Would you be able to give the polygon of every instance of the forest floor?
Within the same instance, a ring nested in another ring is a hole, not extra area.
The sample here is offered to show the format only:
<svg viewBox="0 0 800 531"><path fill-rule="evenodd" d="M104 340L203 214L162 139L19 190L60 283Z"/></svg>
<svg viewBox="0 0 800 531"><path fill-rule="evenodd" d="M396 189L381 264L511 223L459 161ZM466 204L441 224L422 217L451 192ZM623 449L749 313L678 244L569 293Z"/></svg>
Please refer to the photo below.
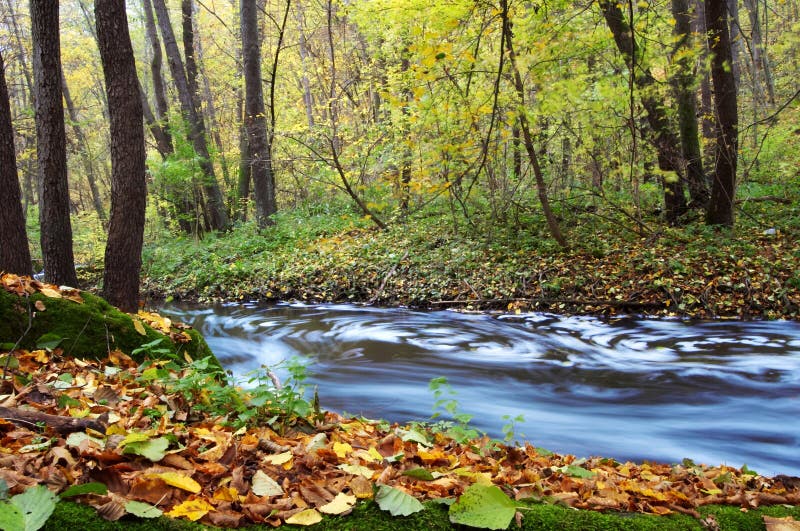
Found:
<svg viewBox="0 0 800 531"><path fill-rule="evenodd" d="M283 385L267 372L252 389L236 387L210 359L185 362L168 350L159 350L151 343L133 351L137 360L116 349L103 359L74 358L50 340L33 350L6 349L0 360L3 376L0 383L0 524L5 529L37 529L43 522L50 529L122 529L201 529L203 525L226 527L311 526L316 529L457 529L461 526L494 529L792 529L800 525L800 478L781 475L769 479L746 467L708 466L685 460L679 464L618 462L609 458L560 455L530 445L514 446L465 432L456 425L393 424L321 411L288 380ZM75 291L3 274L0 288L19 299L6 306L23 313L35 307L32 320L45 313L65 314L88 303ZM182 335L186 327L150 313L142 313L128 326L145 341L156 328L173 341L201 341ZM67 500L76 500L95 509L94 513Z"/></svg>
<svg viewBox="0 0 800 531"><path fill-rule="evenodd" d="M788 319L800 318L800 203L774 205L765 200L742 208L736 230L709 228L698 219L676 228L652 223L634 231L629 219L601 219L589 212L565 213L563 222L571 247L561 250L542 230L543 224L522 221L499 228L495 226L461 226L456 230L448 217L415 218L380 232L356 214L335 215L293 210L278 215L274 226L260 232L251 224L239 225L232 233L195 238L154 236L144 250L143 293L155 300L166 298L202 302L296 300L306 302L347 302L434 309L497 310L511 312L545 311L566 314L637 314L693 318Z"/></svg>

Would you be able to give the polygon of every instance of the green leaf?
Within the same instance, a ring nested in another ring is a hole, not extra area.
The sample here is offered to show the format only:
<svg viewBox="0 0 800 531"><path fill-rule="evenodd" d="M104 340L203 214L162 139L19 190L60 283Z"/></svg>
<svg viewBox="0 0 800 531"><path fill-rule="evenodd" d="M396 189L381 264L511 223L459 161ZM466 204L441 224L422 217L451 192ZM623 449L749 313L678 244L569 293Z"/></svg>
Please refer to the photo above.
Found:
<svg viewBox="0 0 800 531"><path fill-rule="evenodd" d="M162 511L156 507L146 503L135 501L128 501L125 505L126 512L141 518L156 518L163 515L163 511Z"/></svg>
<svg viewBox="0 0 800 531"><path fill-rule="evenodd" d="M9 502L2 502L0 505L0 529L7 531L24 531L25 527L24 522L24 518L19 508Z"/></svg>
<svg viewBox="0 0 800 531"><path fill-rule="evenodd" d="M92 482L83 484L71 486L58 495L63 499L64 498L89 494L93 494L106 495L108 491L105 484L97 482Z"/></svg>
<svg viewBox="0 0 800 531"><path fill-rule="evenodd" d="M126 445L123 451L124 454L133 454L142 456L154 462L160 461L165 455L170 442L165 437L160 437L155 439L144 441L131 442Z"/></svg>
<svg viewBox="0 0 800 531"><path fill-rule="evenodd" d="M428 447L432 446L425 434L417 430L413 429L403 429L399 428L394 431L405 443L411 441L416 442L424 446Z"/></svg>
<svg viewBox="0 0 800 531"><path fill-rule="evenodd" d="M46 333L37 339L36 346L37 349L41 349L52 350L59 346L59 344L65 339L53 333Z"/></svg>
<svg viewBox="0 0 800 531"><path fill-rule="evenodd" d="M12 497L9 503L0 503L0 527L6 531L36 531L43 526L54 510L57 500L56 496L44 486L38 485Z"/></svg>
<svg viewBox="0 0 800 531"><path fill-rule="evenodd" d="M380 485L375 496L375 501L382 510L387 511L393 516L407 516L423 510L423 505L415 498L398 489L385 485Z"/></svg>
<svg viewBox="0 0 800 531"><path fill-rule="evenodd" d="M434 480L434 477L430 471L424 468L413 468L415 469L406 470L402 475L410 477L417 479L428 481Z"/></svg>
<svg viewBox="0 0 800 531"><path fill-rule="evenodd" d="M557 470L568 476L582 478L589 478L594 477L595 473L575 464L571 464L560 467L554 469Z"/></svg>
<svg viewBox="0 0 800 531"><path fill-rule="evenodd" d="M751 475L755 476L759 475L757 472L751 469L745 464L742 467L741 471L743 475Z"/></svg>
<svg viewBox="0 0 800 531"><path fill-rule="evenodd" d="M487 529L506 529L510 524L516 512L516 503L512 500L500 489L494 485L484 485L476 483L467 488L457 502L449 508L449 518L452 523Z"/></svg>

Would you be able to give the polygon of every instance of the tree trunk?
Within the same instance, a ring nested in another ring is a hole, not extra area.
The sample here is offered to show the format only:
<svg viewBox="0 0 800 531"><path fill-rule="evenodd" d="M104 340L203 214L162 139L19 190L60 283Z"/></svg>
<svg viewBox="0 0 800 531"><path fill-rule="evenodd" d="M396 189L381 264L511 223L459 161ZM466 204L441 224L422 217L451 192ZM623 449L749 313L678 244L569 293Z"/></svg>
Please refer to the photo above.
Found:
<svg viewBox="0 0 800 531"><path fill-rule="evenodd" d="M4 190L3 199L3 208L0 208L0 271L8 272L23 275L29 275L33 274L27 236L25 228L25 220L21 202L21 194L17 172L14 139L9 98L5 77L5 66L0 53L0 189Z"/></svg>
<svg viewBox="0 0 800 531"><path fill-rule="evenodd" d="M196 121L195 125L199 132L197 138L201 140L195 145L195 149L201 157L200 165L204 175L202 186L205 197L205 209L211 227L216 230L228 230L230 224L224 199L215 176L213 164L208 147L207 131L202 110L202 104L198 80L198 67L196 57L194 16L192 0L181 0L182 24L182 31L187 83Z"/></svg>
<svg viewBox="0 0 800 531"><path fill-rule="evenodd" d="M533 141L527 117L524 111L525 101L524 85L516 63L516 57L513 45L513 37L509 17L507 0L501 0L502 33L501 42L505 39L505 47L508 52L514 86L522 111L519 115L519 124L521 129L525 147L535 177L538 195L549 230L554 239L564 248L569 246L561 231L558 223L550 207L546 186Z"/></svg>
<svg viewBox="0 0 800 531"><path fill-rule="evenodd" d="M86 174L86 178L89 185L93 207L104 227L107 222L107 217L102 202L97 184L97 180L95 172L94 164L91 157L91 149L87 140L79 124L79 118L69 91L66 79L62 71L62 78L61 78L64 100L70 120L70 124L77 143L77 149L79 153L82 165Z"/></svg>
<svg viewBox="0 0 800 531"><path fill-rule="evenodd" d="M707 224L733 226L738 144L738 117L736 84L731 66L733 59L728 31L728 14L725 0L706 0L706 24L708 44L711 54L711 71L714 94L714 106L716 113L716 156L711 195L706 216Z"/></svg>
<svg viewBox="0 0 800 531"><path fill-rule="evenodd" d="M229 221L212 165L207 144L205 127L203 121L194 104L186 74L164 0L152 0L155 10L173 80L177 89L182 113L189 128L189 137L196 152L200 159L200 166L204 176L203 186L206 193L211 225L214 230L226 230L229 226Z"/></svg>
<svg viewBox="0 0 800 531"><path fill-rule="evenodd" d="M704 174L698 127L694 67L690 57L692 42L690 0L672 0L672 11L675 24L673 30L676 40L673 56L678 57L674 65L675 71L672 80L678 111L680 137L682 154L686 164L686 178L693 205L700 207L707 205L709 191Z"/></svg>
<svg viewBox="0 0 800 531"><path fill-rule="evenodd" d="M607 0L600 0L599 4L619 50L624 57L629 70L634 72L636 87L640 90L642 104L645 109L648 123L653 135L658 157L659 168L663 171L675 171L678 178L663 180L665 209L667 220L674 223L687 207L682 183L679 172L683 164L678 137L671 128L665 109L652 89L657 83L649 68L638 62L640 52L618 3Z"/></svg>
<svg viewBox="0 0 800 531"><path fill-rule="evenodd" d="M739 17L739 0L725 0L728 24L729 40L732 58L729 65L735 84L737 95L741 82L741 74L740 59L742 55L741 51L743 38L740 28Z"/></svg>
<svg viewBox="0 0 800 531"><path fill-rule="evenodd" d="M58 3L51 0L30 0L33 49L34 95L40 199L39 217L41 233L41 246L46 280L51 283L77 286L77 277L75 273L70 215L70 203L67 173L65 128L62 97Z"/></svg>
<svg viewBox="0 0 800 531"><path fill-rule="evenodd" d="M276 212L274 176L272 171L271 152L267 132L261 77L261 59L260 42L258 34L258 13L255 0L242 0L240 13L245 87L245 107L244 120L246 124L251 173L254 186L256 210L256 219L259 227L264 228L272 223L270 217Z"/></svg>
<svg viewBox="0 0 800 531"><path fill-rule="evenodd" d="M196 62L199 74L202 79L203 90L202 95L207 113L211 135L215 145L223 176L223 182L228 189L232 187L227 159L225 155L225 150L219 130L219 125L217 119L217 114L213 96L209 79L203 63L203 50L200 39L198 35L197 19L193 18L193 24L195 39Z"/></svg>
<svg viewBox="0 0 800 531"><path fill-rule="evenodd" d="M159 121L166 123L168 116L169 108L162 69L163 61L161 46L158 36L152 9L152 5L150 0L143 0L143 10L145 14L145 23L147 36L151 46L153 54L150 65L155 102L155 118ZM171 151L172 142L167 128L163 127Z"/></svg>
<svg viewBox="0 0 800 531"><path fill-rule="evenodd" d="M142 108L138 81L124 3L114 0L95 0L95 21L109 104L112 172L111 215L106 248L103 295L111 303L128 312L135 313L138 309L138 299L146 201L145 152Z"/></svg>

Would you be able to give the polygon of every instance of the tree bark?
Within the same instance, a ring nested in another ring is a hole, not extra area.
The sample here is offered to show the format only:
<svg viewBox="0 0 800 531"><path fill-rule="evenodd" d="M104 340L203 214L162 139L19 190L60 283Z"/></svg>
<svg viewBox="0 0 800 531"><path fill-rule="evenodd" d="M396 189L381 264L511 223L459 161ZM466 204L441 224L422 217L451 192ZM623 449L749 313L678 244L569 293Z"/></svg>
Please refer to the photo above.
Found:
<svg viewBox="0 0 800 531"><path fill-rule="evenodd" d="M124 3L117 0L95 0L95 21L109 104L112 172L111 203L111 215L106 248L103 295L111 303L128 312L135 313L138 309L139 281L146 206L145 153L142 107L138 81Z"/></svg>
<svg viewBox="0 0 800 531"><path fill-rule="evenodd" d="M675 24L673 30L676 40L673 56L679 57L674 63L675 72L672 79L678 113L681 148L686 167L686 177L692 202L695 206L703 207L707 204L709 193L703 168L702 153L699 140L699 131L697 119L697 104L694 68L689 53L692 47L690 0L672 0L672 11Z"/></svg>
<svg viewBox="0 0 800 531"><path fill-rule="evenodd" d="M269 219L276 211L274 175L272 170L271 153L267 131L261 76L261 55L258 31L258 14L255 0L241 0L240 14L243 57L243 66L245 85L245 107L244 120L246 124L251 173L253 182L256 208L256 219L259 227L264 228L273 222Z"/></svg>
<svg viewBox="0 0 800 531"><path fill-rule="evenodd" d="M155 10L173 80L177 89L183 117L186 121L189 128L189 137L196 152L200 159L200 166L204 176L203 186L206 193L211 226L216 230L227 230L229 226L229 220L214 172L207 145L205 126L194 104L183 63L164 0L152 0Z"/></svg>
<svg viewBox="0 0 800 531"><path fill-rule="evenodd" d="M731 65L733 61L730 37L728 31L728 13L725 0L705 0L706 24L708 44L711 55L711 72L714 94L714 105L716 117L716 153L711 195L706 215L707 224L733 226L738 146L738 116L736 83Z"/></svg>
<svg viewBox="0 0 800 531"><path fill-rule="evenodd" d="M30 0L33 49L34 95L40 199L39 217L41 232L41 246L46 280L51 283L77 286L77 277L75 272L70 215L70 203L67 172L65 127L62 97L58 3L51 0Z"/></svg>
<svg viewBox="0 0 800 531"><path fill-rule="evenodd" d="M27 236L25 228L25 220L21 202L21 194L17 171L10 105L7 87L5 79L5 66L0 53L0 187L3 191L3 206L0 210L0 270L21 275L29 275L33 274Z"/></svg>
<svg viewBox="0 0 800 531"><path fill-rule="evenodd" d="M657 151L659 167L662 171L675 171L678 178L663 180L665 208L667 220L674 223L687 207L680 172L683 164L678 136L671 128L665 109L652 89L657 83L650 70L638 62L640 52L631 32L630 25L626 22L618 3L614 1L600 0L599 4L618 49L625 59L627 66L634 74L635 85L640 90L642 104L645 109L648 123L653 135L653 140Z"/></svg>

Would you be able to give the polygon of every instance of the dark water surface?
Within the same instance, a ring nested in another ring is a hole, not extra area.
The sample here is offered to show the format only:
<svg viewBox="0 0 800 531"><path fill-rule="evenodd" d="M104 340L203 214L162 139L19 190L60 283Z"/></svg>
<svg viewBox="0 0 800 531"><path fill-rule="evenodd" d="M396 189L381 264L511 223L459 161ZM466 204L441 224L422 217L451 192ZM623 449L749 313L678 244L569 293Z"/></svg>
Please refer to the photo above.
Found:
<svg viewBox="0 0 800 531"><path fill-rule="evenodd" d="M623 459L677 462L686 457L709 464L747 465L761 474L800 474L800 324L793 322L686 322L674 320L624 318L606 322L592 317L564 317L542 314L500 317L335 305L279 305L275 306L229 305L198 309L169 307L163 311L199 328L222 363L237 375L298 355L307 361L312 384L318 384L323 408L400 422L429 419L434 400L428 388L429 380L443 375L457 392L460 409L475 416L470 424L500 438L504 415L524 415L515 432L539 447L580 456L600 455Z"/></svg>

